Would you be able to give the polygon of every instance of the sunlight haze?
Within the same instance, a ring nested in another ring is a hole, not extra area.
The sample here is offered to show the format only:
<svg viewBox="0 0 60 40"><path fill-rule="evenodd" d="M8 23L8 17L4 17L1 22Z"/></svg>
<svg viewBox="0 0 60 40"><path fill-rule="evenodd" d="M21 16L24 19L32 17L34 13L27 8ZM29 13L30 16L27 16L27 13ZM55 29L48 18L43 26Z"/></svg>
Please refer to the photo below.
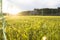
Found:
<svg viewBox="0 0 60 40"><path fill-rule="evenodd" d="M33 10L35 8L55 8L60 7L60 0L42 0L44 1L40 0L3 0L3 5L2 3L3 7L2 6L3 10L4 13L16 14L22 11L27 10Z"/></svg>
<svg viewBox="0 0 60 40"><path fill-rule="evenodd" d="M21 11L18 7L13 4L12 4L6 0L3 0L3 1L2 5L3 3L2 7L2 11L5 13L16 14L20 12Z"/></svg>

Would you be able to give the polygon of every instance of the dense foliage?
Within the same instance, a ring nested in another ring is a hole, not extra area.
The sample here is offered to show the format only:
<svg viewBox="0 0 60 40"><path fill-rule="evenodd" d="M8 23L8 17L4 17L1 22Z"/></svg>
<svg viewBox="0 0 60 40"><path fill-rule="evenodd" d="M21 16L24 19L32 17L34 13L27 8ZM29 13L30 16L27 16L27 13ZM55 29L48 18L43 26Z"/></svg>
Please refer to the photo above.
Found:
<svg viewBox="0 0 60 40"><path fill-rule="evenodd" d="M44 35L47 39L48 40L60 40L60 17L56 17L52 16L48 17L49 16L20 16L16 17L6 17L5 21L6 23L6 27L5 28L7 40L43 40ZM0 32L0 40L3 40L3 34L1 29ZM1 23L3 22L0 22L0 28L2 24Z"/></svg>

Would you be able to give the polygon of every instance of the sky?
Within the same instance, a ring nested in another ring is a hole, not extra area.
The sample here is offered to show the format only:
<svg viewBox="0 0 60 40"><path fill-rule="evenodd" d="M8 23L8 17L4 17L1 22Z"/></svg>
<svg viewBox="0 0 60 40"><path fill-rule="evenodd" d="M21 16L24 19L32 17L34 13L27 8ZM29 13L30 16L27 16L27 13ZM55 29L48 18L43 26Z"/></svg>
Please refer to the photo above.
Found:
<svg viewBox="0 0 60 40"><path fill-rule="evenodd" d="M33 10L35 8L55 8L60 7L60 0L3 0L3 5L2 3L3 7L2 6L3 10L2 8L3 12L12 13L10 14L15 14L25 10Z"/></svg>

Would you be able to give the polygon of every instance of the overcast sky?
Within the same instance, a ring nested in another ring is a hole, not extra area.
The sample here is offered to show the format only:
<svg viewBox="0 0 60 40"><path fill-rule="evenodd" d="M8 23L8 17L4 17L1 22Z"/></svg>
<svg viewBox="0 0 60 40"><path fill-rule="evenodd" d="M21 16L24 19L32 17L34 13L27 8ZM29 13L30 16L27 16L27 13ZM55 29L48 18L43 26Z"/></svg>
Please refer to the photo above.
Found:
<svg viewBox="0 0 60 40"><path fill-rule="evenodd" d="M3 0L3 10L5 11L9 10L16 9L16 11L21 10L19 11L26 10L31 10L35 8L55 8L60 7L60 0ZM4 6L5 6L5 7L4 8Z"/></svg>

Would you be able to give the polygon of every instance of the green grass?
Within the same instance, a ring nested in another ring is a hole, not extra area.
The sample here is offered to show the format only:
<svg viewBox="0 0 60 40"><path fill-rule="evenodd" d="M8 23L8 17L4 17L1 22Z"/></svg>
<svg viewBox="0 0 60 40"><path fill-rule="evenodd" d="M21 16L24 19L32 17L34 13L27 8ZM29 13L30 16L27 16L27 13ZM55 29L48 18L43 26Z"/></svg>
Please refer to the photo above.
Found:
<svg viewBox="0 0 60 40"><path fill-rule="evenodd" d="M60 40L60 16L7 16L5 20L6 24L5 30L6 32L6 36L8 40L43 40L41 39L45 36L47 39L48 40ZM2 35L2 38L0 35L0 38L2 40L3 38L2 39L3 36L2 31L1 29L0 33L1 32L0 34ZM1 22L0 25L1 27Z"/></svg>

